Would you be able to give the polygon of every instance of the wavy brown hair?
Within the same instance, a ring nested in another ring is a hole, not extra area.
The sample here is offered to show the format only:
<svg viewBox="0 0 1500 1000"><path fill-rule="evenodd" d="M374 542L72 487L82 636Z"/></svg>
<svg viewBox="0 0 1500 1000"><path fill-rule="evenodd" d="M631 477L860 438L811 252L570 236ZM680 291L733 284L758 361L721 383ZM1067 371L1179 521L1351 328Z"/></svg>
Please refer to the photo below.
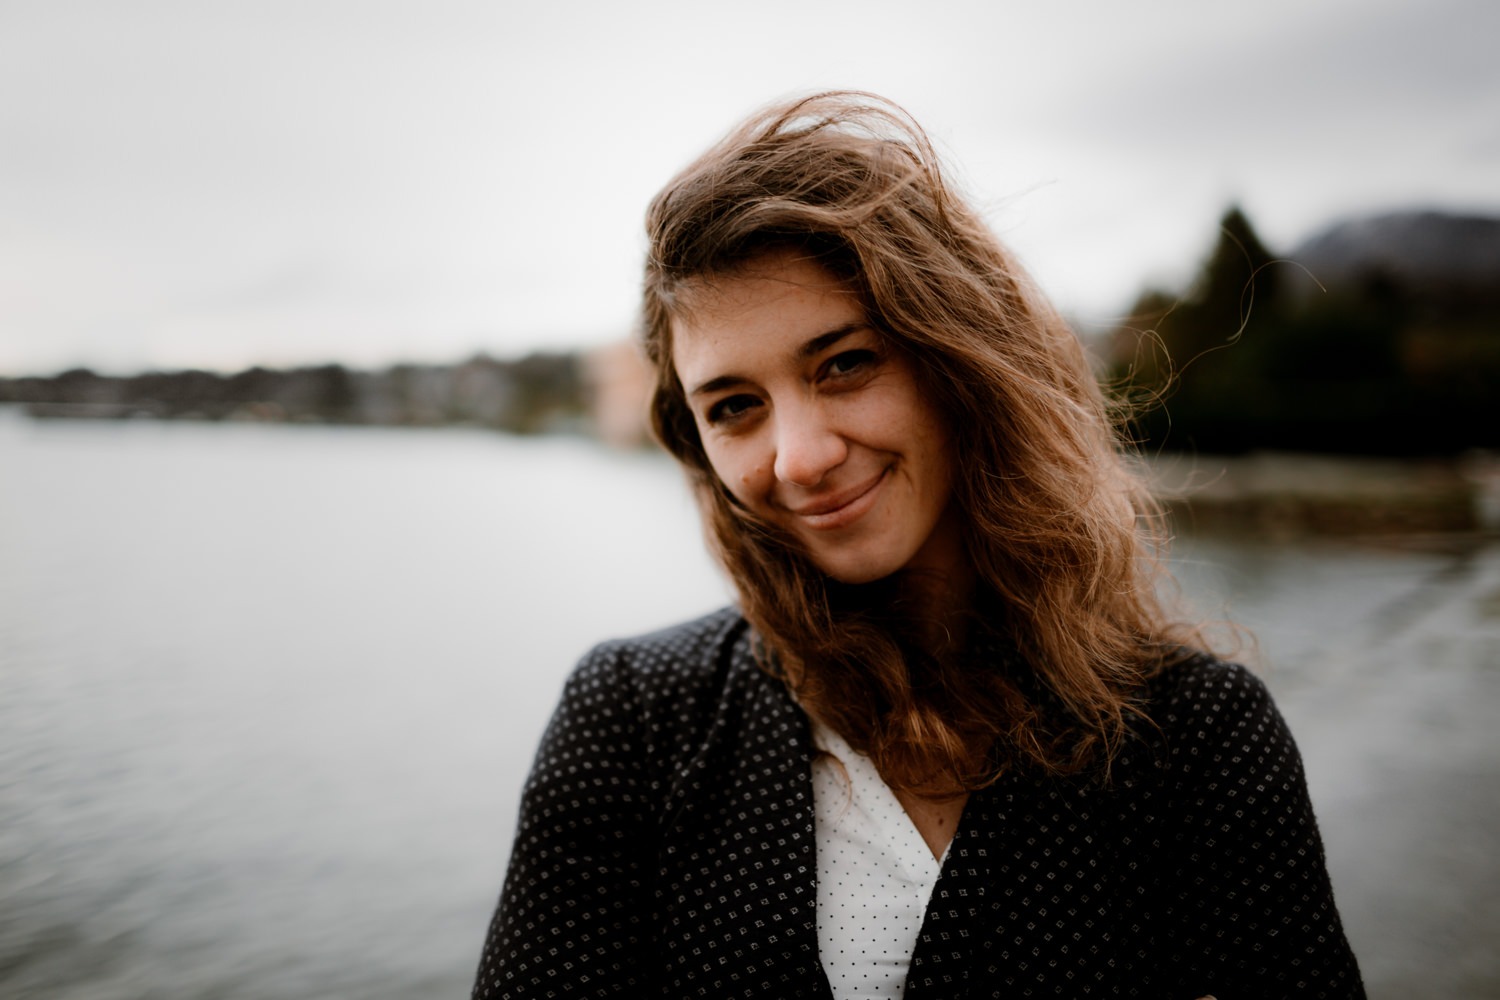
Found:
<svg viewBox="0 0 1500 1000"><path fill-rule="evenodd" d="M873 758L882 775L897 789L977 790L1015 766L1056 774L1107 766L1139 713L1142 685L1193 633L1171 623L1158 595L1160 514L1123 455L1111 414L1079 341L980 218L951 188L923 131L903 110L871 94L835 91L773 106L751 117L672 180L649 205L643 318L645 346L657 376L651 410L655 434L688 472L718 556L737 586L743 611L764 645L764 665L786 679L805 708ZM741 507L713 471L673 366L672 322L692 308L693 293L769 254L788 250L810 255L858 294L871 327L909 356L952 431L956 470L953 495L979 588L964 649L934 648L900 579L862 585L839 584L818 570L786 535Z"/></svg>

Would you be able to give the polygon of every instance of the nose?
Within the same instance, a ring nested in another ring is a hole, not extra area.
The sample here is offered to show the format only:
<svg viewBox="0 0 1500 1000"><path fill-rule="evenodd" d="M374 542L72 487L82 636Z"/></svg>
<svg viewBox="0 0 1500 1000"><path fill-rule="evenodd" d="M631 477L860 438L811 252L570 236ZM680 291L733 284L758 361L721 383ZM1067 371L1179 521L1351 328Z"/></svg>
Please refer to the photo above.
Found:
<svg viewBox="0 0 1500 1000"><path fill-rule="evenodd" d="M816 407L782 408L776 419L776 451L774 471L778 481L805 488L815 487L822 482L826 474L844 462L848 454L848 442L824 420Z"/></svg>

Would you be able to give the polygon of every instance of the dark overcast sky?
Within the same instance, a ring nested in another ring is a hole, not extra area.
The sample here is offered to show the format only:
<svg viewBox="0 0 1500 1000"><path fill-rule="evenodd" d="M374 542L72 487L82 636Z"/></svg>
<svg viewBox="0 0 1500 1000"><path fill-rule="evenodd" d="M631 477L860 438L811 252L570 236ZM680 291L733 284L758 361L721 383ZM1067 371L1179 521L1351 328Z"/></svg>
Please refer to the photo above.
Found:
<svg viewBox="0 0 1500 1000"><path fill-rule="evenodd" d="M571 3L357 0L0 2L0 372L45 371L82 363L106 369L347 361L358 365L585 344L624 335L632 325L644 203L667 177L742 114L776 96L837 85L876 90L908 106L956 162L957 175L1065 309L1091 324L1123 311L1143 282L1180 282L1211 243L1215 221L1230 200L1241 202L1272 247L1283 250L1338 217L1396 208L1438 206L1500 214L1500 5L1486 1L1334 0L1226 5L1160 0L1114 3L899 2Z"/></svg>

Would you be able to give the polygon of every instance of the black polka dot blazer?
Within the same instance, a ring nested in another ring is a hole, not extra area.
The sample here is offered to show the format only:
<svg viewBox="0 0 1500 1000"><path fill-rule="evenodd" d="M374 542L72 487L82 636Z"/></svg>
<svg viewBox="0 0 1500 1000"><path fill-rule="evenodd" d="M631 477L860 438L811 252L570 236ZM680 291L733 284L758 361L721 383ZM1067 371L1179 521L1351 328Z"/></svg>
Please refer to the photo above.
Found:
<svg viewBox="0 0 1500 1000"><path fill-rule="evenodd" d="M744 619L729 609L659 634L600 646L575 671L546 733L524 792L515 846L474 989L475 998L560 996L831 998L818 958L815 843L808 722L782 685L754 665ZM1341 929L1296 747L1261 683L1241 668L1203 658L1170 671L1156 682L1149 710L1155 722L1115 764L1111 784L1012 778L970 797L935 889L910 965L906 998L1123 996L1167 1000L1364 996L1359 973Z"/></svg>

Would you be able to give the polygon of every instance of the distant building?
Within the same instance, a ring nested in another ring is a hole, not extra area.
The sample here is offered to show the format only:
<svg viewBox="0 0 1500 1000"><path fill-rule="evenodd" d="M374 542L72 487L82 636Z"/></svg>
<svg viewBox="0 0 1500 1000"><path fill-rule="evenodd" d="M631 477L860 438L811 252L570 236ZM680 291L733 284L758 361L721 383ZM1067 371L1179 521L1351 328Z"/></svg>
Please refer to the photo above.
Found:
<svg viewBox="0 0 1500 1000"><path fill-rule="evenodd" d="M649 444L651 440L647 415L648 400L654 383L654 375L634 340L625 340L612 343L590 351L584 358L585 377L597 434L605 442L615 447L632 448Z"/></svg>

